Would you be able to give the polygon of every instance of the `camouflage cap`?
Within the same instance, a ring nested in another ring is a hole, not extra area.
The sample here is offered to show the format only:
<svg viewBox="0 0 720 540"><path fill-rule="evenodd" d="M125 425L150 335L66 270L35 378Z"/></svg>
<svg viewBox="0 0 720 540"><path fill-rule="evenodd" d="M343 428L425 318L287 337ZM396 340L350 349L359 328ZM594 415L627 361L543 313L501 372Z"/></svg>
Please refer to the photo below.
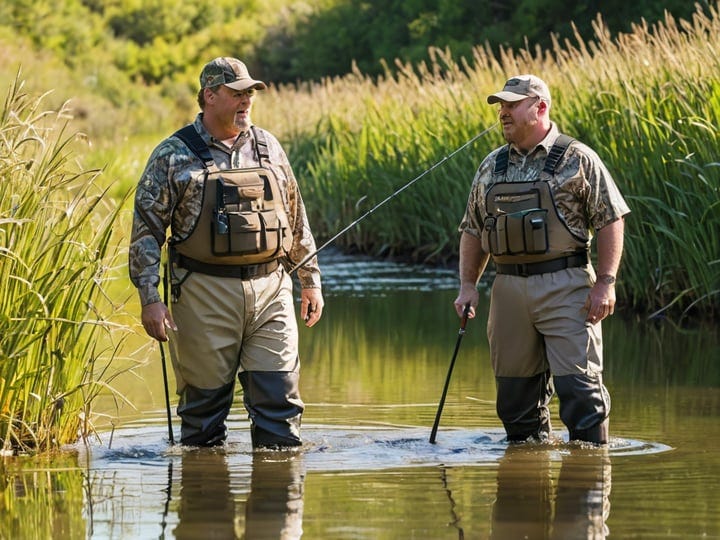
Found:
<svg viewBox="0 0 720 540"><path fill-rule="evenodd" d="M501 91L487 97L487 101L490 105L501 101L512 102L519 101L528 97L538 97L550 105L551 99L550 92L546 83L539 78L533 75L525 74L527 75L519 75L508 79Z"/></svg>
<svg viewBox="0 0 720 540"><path fill-rule="evenodd" d="M261 81L252 79L245 64L237 59L229 57L218 57L206 64L203 69L200 75L200 84L201 88L207 88L224 85L235 90L244 90L253 87L260 89L266 89L266 84Z"/></svg>

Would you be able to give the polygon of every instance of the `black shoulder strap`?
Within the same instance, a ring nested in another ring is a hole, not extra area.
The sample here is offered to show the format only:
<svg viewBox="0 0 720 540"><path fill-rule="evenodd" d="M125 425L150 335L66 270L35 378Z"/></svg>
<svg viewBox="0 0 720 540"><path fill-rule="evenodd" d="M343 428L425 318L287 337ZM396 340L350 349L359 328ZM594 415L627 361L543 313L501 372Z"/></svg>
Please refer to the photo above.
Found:
<svg viewBox="0 0 720 540"><path fill-rule="evenodd" d="M192 124L188 124L174 133L175 136L182 140L185 145L198 157L202 160L208 168L214 161L207 145L195 128Z"/></svg>
<svg viewBox="0 0 720 540"><path fill-rule="evenodd" d="M256 151L259 163L262 167L264 159L269 161L269 149L266 136L264 130L260 129L255 126L251 126L255 140L256 144Z"/></svg>
<svg viewBox="0 0 720 540"><path fill-rule="evenodd" d="M572 137L564 134L560 134L548 153L544 166L543 172L552 176L555 172L556 167L564 155L567 149L574 140Z"/></svg>
<svg viewBox="0 0 720 540"><path fill-rule="evenodd" d="M549 152L544 165L543 172L553 176L558 164L564 155L567 149L575 139L565 134L560 134L551 148ZM495 163L494 172L495 175L503 175L507 171L509 155L509 146L507 145L498 152Z"/></svg>
<svg viewBox="0 0 720 540"><path fill-rule="evenodd" d="M497 175L504 175L507 170L508 165L509 153L509 145L506 145L499 151L496 157L495 163L494 174Z"/></svg>

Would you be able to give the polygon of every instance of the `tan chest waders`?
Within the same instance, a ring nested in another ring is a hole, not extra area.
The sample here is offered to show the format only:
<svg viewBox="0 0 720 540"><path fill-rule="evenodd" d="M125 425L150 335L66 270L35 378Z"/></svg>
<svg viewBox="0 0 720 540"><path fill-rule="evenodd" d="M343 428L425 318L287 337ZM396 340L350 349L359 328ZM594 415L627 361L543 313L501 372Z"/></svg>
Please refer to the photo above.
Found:
<svg viewBox="0 0 720 540"><path fill-rule="evenodd" d="M250 433L253 447L288 447L301 445L300 428L304 406L299 393L298 329L293 307L292 284L287 274L276 272L279 260L291 249L293 237L279 174L270 162L266 136L262 130L253 128L260 167L218 171L209 149L191 124L175 133L205 164L201 201L196 221L190 234L171 245L171 257L175 264L188 272L172 285L174 316L179 329L172 340L180 399L176 410L182 421L180 442L185 445L212 446L223 444L227 437L226 421L234 399L234 378L238 379L243 389L243 403L250 419ZM196 273L190 284L182 285L192 273Z"/></svg>
<svg viewBox="0 0 720 540"><path fill-rule="evenodd" d="M191 124L175 133L205 163L206 169L203 181L202 207L194 227L187 237L173 245L173 249L183 257L209 265L252 265L276 260L290 251L293 239L288 213L278 179L272 168L264 165L269 157L263 132L253 128L260 167L241 169L218 170L205 143Z"/></svg>
<svg viewBox="0 0 720 540"><path fill-rule="evenodd" d="M508 167L509 147L503 148L497 156L493 175L494 179L502 179L492 183L486 192L485 201L486 216L481 237L484 250L492 255L494 262L502 264L510 264L548 261L587 250L586 240L574 236L558 213L548 181L553 177L556 168L573 139L565 135L560 135L548 154L543 170L537 180L530 182L502 182Z"/></svg>
<svg viewBox="0 0 720 540"><path fill-rule="evenodd" d="M565 269L583 267L589 264L587 240L573 234L558 211L550 184L556 174L556 169L573 139L561 134L549 152L539 177L534 181L506 182L509 153L507 146L497 154L492 185L486 190L485 205L486 214L482 234L483 246L492 256L499 277L493 285L488 323L488 335L497 393L497 413L504 426L508 442L524 442L531 438L542 441L552 436L549 403L555 392L560 400L559 416L568 429L568 439L604 444L608 441L609 396L602 382L602 346L599 326L586 324L581 311L589 290L587 277L579 272L559 272ZM522 277L508 279L502 275Z"/></svg>

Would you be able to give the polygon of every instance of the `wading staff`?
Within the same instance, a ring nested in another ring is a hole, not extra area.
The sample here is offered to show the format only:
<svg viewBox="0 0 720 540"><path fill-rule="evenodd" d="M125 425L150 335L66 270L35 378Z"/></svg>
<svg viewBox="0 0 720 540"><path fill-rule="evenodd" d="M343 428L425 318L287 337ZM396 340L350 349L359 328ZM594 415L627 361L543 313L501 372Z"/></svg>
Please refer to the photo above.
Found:
<svg viewBox="0 0 720 540"><path fill-rule="evenodd" d="M175 445L171 417L171 411L168 384L168 379L166 365L166 359L164 346L162 342L158 340L160 351L162 368L164 385L165 400L167 419L169 440L171 445ZM169 283L168 274L168 263L166 262L164 266L163 279L163 292L165 305L168 306L168 287Z"/></svg>
<svg viewBox="0 0 720 540"><path fill-rule="evenodd" d="M463 314L453 355L449 366L442 394L429 440L430 444L435 444L436 436L441 416L449 385L456 358L458 353L462 338L465 333L465 329L470 309L470 304L466 304Z"/></svg>
<svg viewBox="0 0 720 540"><path fill-rule="evenodd" d="M311 259L342 235L373 213L377 209L387 203L413 184L448 160L494 128L497 124L497 122L473 137L451 153L447 155L400 188L341 230L317 249L308 255L303 259L289 271L290 274L294 273L297 269L305 265Z"/></svg>

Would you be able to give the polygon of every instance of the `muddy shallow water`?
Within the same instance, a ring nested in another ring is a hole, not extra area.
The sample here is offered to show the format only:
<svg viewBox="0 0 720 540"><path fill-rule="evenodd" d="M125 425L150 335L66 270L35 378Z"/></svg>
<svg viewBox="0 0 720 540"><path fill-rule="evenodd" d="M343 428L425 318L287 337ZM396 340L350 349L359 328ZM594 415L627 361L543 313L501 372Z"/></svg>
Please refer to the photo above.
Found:
<svg viewBox="0 0 720 540"><path fill-rule="evenodd" d="M326 310L319 326L301 331L301 391L307 407L303 422L304 447L294 452L253 452L239 392L231 415L229 443L222 449L188 449L169 443L159 351L140 345L136 354L147 356L147 364L114 383L136 406L101 404L113 418L114 429L106 428L98 438L47 460L9 460L5 462L0 538L248 538L376 539L437 538L720 538L720 366L720 341L716 327L687 331L618 315L605 324L606 381L612 397L611 444L605 450L568 444L553 401L554 443L508 447L495 413L494 394L482 309L478 318L469 323L458 354L435 445L428 441L460 323L452 308L456 283L454 273L331 255L324 257ZM173 415L174 434L180 429Z"/></svg>

